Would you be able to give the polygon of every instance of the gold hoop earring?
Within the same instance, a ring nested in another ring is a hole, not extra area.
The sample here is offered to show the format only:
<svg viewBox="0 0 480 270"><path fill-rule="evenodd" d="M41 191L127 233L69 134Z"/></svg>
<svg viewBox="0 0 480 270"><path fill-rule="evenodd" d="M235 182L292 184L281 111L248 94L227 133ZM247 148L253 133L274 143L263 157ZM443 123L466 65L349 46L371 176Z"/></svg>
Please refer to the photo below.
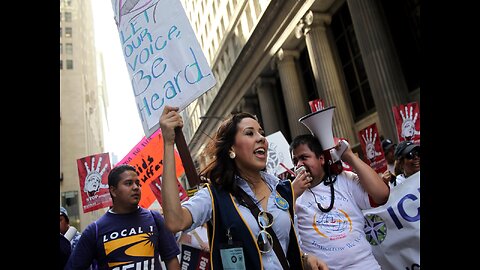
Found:
<svg viewBox="0 0 480 270"><path fill-rule="evenodd" d="M229 153L229 157L232 159L234 159L236 156L235 152L231 151Z"/></svg>

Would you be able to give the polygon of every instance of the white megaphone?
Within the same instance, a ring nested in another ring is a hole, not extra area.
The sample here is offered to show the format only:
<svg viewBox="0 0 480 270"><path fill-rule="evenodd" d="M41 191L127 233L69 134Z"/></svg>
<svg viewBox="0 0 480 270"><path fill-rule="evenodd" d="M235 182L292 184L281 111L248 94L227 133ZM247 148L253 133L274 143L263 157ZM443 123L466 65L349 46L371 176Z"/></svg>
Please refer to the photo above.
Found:
<svg viewBox="0 0 480 270"><path fill-rule="evenodd" d="M325 158L330 169L330 172L334 174L338 174L342 172L343 168L342 164L341 157L344 152L350 146L346 140L340 140L340 148L336 149L333 135L332 130L332 123L334 110L335 106L331 106L322 110L316 111L304 116L298 120L307 127L313 135L317 137L322 147Z"/></svg>

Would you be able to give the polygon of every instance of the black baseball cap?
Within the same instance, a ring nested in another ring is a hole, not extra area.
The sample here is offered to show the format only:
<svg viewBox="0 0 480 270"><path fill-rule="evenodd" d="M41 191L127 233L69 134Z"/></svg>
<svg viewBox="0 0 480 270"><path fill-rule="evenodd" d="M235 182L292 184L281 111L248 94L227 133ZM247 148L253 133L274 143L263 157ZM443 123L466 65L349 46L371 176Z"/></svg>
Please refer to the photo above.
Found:
<svg viewBox="0 0 480 270"><path fill-rule="evenodd" d="M403 141L399 143L395 150L394 155L396 159L400 159L399 158L404 156L411 151L416 148L418 148L419 150L420 146L419 145L414 143L411 141Z"/></svg>
<svg viewBox="0 0 480 270"><path fill-rule="evenodd" d="M386 152L388 151L392 148L390 147L395 147L395 144L389 139L385 139L383 140L382 141L382 147L385 153Z"/></svg>

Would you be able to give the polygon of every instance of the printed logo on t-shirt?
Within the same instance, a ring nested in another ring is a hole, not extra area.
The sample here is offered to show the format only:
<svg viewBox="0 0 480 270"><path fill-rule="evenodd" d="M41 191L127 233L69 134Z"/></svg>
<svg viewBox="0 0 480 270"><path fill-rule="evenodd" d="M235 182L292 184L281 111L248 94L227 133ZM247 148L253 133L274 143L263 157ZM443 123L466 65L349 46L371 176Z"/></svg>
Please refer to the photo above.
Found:
<svg viewBox="0 0 480 270"><path fill-rule="evenodd" d="M128 229L118 232L114 232L108 235L103 236L104 247L109 267L113 267L113 269L129 269L130 266L133 269L154 269L154 253L155 249L153 240L155 239L153 232L143 232L140 227L136 230L133 228L129 230Z"/></svg>
<svg viewBox="0 0 480 270"><path fill-rule="evenodd" d="M313 218L313 229L321 236L330 240L334 240L338 239L345 238L347 233L352 231L352 222L348 214L344 211L340 209L334 208L329 212L325 213L316 213Z"/></svg>

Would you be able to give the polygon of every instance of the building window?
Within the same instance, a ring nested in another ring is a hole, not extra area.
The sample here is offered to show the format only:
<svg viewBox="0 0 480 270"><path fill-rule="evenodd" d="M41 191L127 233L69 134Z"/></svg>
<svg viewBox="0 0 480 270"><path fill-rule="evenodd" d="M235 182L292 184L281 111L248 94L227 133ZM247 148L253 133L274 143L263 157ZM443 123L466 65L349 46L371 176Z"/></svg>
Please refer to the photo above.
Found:
<svg viewBox="0 0 480 270"><path fill-rule="evenodd" d="M60 37L62 37L62 27L60 27Z"/></svg>
<svg viewBox="0 0 480 270"><path fill-rule="evenodd" d="M420 20L420 0L409 0L405 1L381 1L385 12L388 25L394 44L409 92L413 91L420 88L421 56L421 37L420 33L421 29Z"/></svg>
<svg viewBox="0 0 480 270"><path fill-rule="evenodd" d="M64 53L63 52L63 45L64 44L60 43L60 54Z"/></svg>
<svg viewBox="0 0 480 270"><path fill-rule="evenodd" d="M353 110L354 121L358 121L375 111L375 106L362 58L353 27L353 25L347 4L344 4L332 18L331 27L335 42L340 58L345 79L347 86L350 99Z"/></svg>
<svg viewBox="0 0 480 270"><path fill-rule="evenodd" d="M252 31L253 25L253 20L251 10L250 3L247 3L245 12L245 16L246 16L248 32L250 33Z"/></svg>
<svg viewBox="0 0 480 270"><path fill-rule="evenodd" d="M73 68L73 60L66 60L66 69L68 70L72 70Z"/></svg>
<svg viewBox="0 0 480 270"><path fill-rule="evenodd" d="M65 37L68 37L66 38L72 37L72 28L70 27L66 27L65 32Z"/></svg>
<svg viewBox="0 0 480 270"><path fill-rule="evenodd" d="M307 48L305 47L300 53L299 62L298 60L299 63L301 74L305 83L308 101L314 100L319 98L318 95L316 84L314 77L310 60ZM325 101L323 96L322 99Z"/></svg>
<svg viewBox="0 0 480 270"><path fill-rule="evenodd" d="M78 191L69 191L67 192L62 192L61 197L61 205L67 210L69 218L69 221L70 225L75 227L76 228L80 228L80 219L79 210L78 195Z"/></svg>
<svg viewBox="0 0 480 270"><path fill-rule="evenodd" d="M64 13L65 19L66 22L71 22L72 20L72 13L70 12L66 12Z"/></svg>
<svg viewBox="0 0 480 270"><path fill-rule="evenodd" d="M64 69L63 68L63 60L60 59L60 70Z"/></svg>
<svg viewBox="0 0 480 270"><path fill-rule="evenodd" d="M255 12L255 17L257 18L259 17L261 12L261 8L258 1L254 1L253 4L254 4Z"/></svg>
<svg viewBox="0 0 480 270"><path fill-rule="evenodd" d="M232 14L232 8L230 4L230 2L228 2L227 5L226 10L227 8L227 12L228 18L231 18Z"/></svg>
<svg viewBox="0 0 480 270"><path fill-rule="evenodd" d="M73 54L73 47L72 43L66 43L66 54L71 55Z"/></svg>

